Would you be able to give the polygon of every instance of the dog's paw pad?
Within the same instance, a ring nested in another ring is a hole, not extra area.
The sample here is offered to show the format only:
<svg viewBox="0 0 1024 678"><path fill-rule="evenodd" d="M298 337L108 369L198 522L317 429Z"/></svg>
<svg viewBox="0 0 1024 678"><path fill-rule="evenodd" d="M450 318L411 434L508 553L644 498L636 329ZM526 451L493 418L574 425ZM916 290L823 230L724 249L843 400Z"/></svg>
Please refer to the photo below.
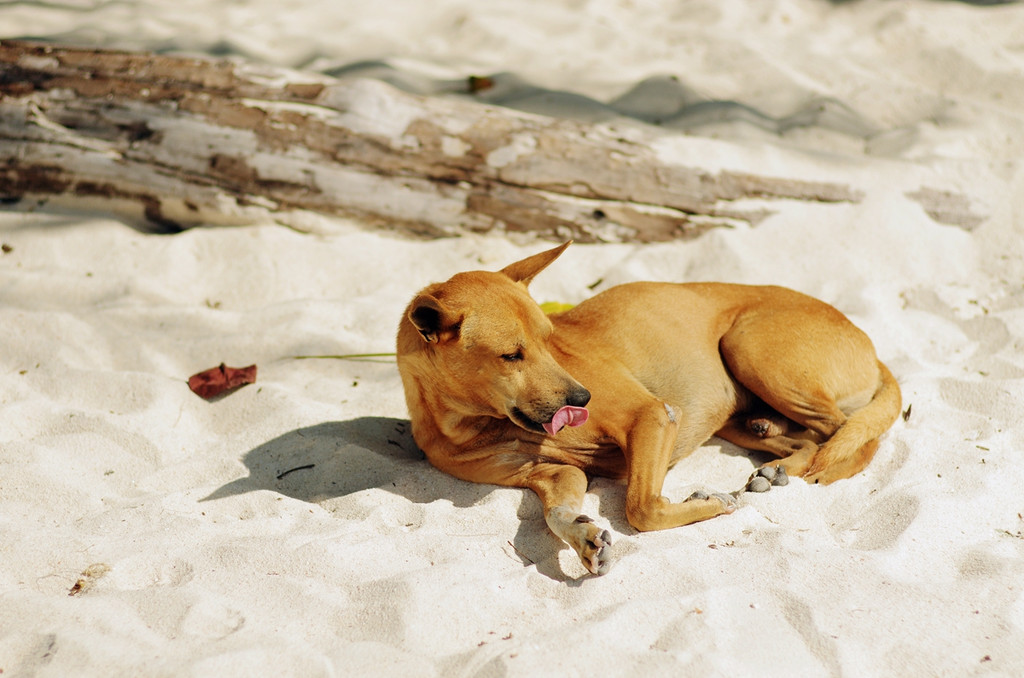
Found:
<svg viewBox="0 0 1024 678"><path fill-rule="evenodd" d="M587 541L587 550L589 553L584 565L592 574L601 575L605 574L610 570L613 560L611 551L612 541L610 532L603 529L600 533L595 535Z"/></svg>
<svg viewBox="0 0 1024 678"><path fill-rule="evenodd" d="M607 530L602 530L587 540L587 546L593 551L598 552L606 546L610 546L612 542L610 532Z"/></svg>
<svg viewBox="0 0 1024 678"><path fill-rule="evenodd" d="M690 495L685 501L706 501L713 498L718 500L723 504L724 512L729 513L733 512L737 507L737 503L735 497L729 494L723 493L711 493L701 490L697 490Z"/></svg>
<svg viewBox="0 0 1024 678"><path fill-rule="evenodd" d="M601 576L607 574L610 570L614 562L614 558L609 553L609 549L605 548L598 555L595 559L593 567L589 569L593 574Z"/></svg>
<svg viewBox="0 0 1024 678"><path fill-rule="evenodd" d="M731 513L736 510L738 505L735 497L729 494L723 493L715 493L711 496L722 502L726 513Z"/></svg>
<svg viewBox="0 0 1024 678"><path fill-rule="evenodd" d="M754 474L747 483L746 489L748 492L761 493L767 492L771 489L772 485L770 480L763 476Z"/></svg>
<svg viewBox="0 0 1024 678"><path fill-rule="evenodd" d="M784 486L789 484L789 478L784 467L780 466L765 466L758 469L750 478L745 489L749 492L763 493L768 491L774 486Z"/></svg>
<svg viewBox="0 0 1024 678"><path fill-rule="evenodd" d="M785 468L785 467L781 466L771 467L775 469L775 476L769 479L773 486L784 486L789 484L789 478Z"/></svg>
<svg viewBox="0 0 1024 678"><path fill-rule="evenodd" d="M772 427L770 420L763 418L755 418L747 421L747 427L750 432L757 436L762 438L769 437L772 431L771 427Z"/></svg>

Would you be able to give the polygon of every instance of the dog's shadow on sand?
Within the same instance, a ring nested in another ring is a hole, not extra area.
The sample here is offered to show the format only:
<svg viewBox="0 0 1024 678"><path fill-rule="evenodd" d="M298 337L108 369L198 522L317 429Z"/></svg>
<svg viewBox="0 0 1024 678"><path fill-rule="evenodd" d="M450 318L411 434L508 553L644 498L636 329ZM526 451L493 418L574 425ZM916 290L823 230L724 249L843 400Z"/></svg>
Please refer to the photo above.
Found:
<svg viewBox="0 0 1024 678"><path fill-rule="evenodd" d="M231 481L201 500L214 500L259 490L270 490L298 500L313 503L350 495L367 489L378 488L403 496L416 503L427 503L440 499L447 499L460 508L479 502L493 487L460 482L432 468L412 439L409 420L381 417L364 417L346 421L328 422L291 431L258 446L245 454L243 461L250 475Z"/></svg>
<svg viewBox="0 0 1024 678"><path fill-rule="evenodd" d="M216 500L260 490L268 490L309 503L317 503L374 488L382 489L421 505L444 499L461 509L480 503L495 490L495 486L465 482L438 471L429 464L413 440L409 420L381 417L363 417L347 421L328 422L288 432L258 446L245 454L243 460L249 475L230 481L200 501ZM554 579L571 582L573 578L562 572L558 565L558 552L568 547L547 530L539 500L529 490L521 490L524 496L518 512L521 521L515 535L495 535L502 545L511 545L515 556L525 564L536 564L538 572Z"/></svg>

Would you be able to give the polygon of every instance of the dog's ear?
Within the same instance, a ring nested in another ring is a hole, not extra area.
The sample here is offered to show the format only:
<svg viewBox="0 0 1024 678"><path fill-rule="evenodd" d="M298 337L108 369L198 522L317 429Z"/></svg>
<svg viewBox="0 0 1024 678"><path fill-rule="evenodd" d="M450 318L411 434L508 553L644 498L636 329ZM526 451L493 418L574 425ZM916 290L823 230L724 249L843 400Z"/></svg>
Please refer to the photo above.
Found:
<svg viewBox="0 0 1024 678"><path fill-rule="evenodd" d="M454 319L450 311L436 298L428 294L420 294L412 302L408 315L410 321L428 343L437 343L444 332L458 332L458 319Z"/></svg>
<svg viewBox="0 0 1024 678"><path fill-rule="evenodd" d="M573 242L570 240L555 248L545 251L509 265L500 271L516 282L520 282L528 286L533 278L548 266Z"/></svg>

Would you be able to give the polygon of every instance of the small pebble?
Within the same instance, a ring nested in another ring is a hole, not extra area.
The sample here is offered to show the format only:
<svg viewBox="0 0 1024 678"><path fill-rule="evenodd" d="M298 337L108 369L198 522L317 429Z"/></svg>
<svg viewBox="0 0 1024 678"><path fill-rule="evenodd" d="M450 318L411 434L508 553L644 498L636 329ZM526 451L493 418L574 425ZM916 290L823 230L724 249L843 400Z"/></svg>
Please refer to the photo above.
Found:
<svg viewBox="0 0 1024 678"><path fill-rule="evenodd" d="M765 478L770 482L774 481L776 477L778 468L779 467L765 466L758 469L757 474L758 475Z"/></svg>
<svg viewBox="0 0 1024 678"><path fill-rule="evenodd" d="M750 480L747 487L748 491L760 493L766 492L770 490L772 485L768 479L760 475L755 475Z"/></svg>

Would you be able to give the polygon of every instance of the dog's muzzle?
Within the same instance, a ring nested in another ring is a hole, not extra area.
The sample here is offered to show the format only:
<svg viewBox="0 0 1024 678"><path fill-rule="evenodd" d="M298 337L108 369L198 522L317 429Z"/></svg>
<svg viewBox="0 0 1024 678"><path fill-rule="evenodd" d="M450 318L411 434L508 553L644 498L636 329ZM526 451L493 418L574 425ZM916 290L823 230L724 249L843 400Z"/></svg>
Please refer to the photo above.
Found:
<svg viewBox="0 0 1024 678"><path fill-rule="evenodd" d="M581 386L576 386L566 395L563 405L553 412L540 420L533 418L517 407L513 408L509 413L510 418L518 425L529 430L553 435L566 426L574 427L584 424L589 415L585 407L589 403L591 396L590 392Z"/></svg>

